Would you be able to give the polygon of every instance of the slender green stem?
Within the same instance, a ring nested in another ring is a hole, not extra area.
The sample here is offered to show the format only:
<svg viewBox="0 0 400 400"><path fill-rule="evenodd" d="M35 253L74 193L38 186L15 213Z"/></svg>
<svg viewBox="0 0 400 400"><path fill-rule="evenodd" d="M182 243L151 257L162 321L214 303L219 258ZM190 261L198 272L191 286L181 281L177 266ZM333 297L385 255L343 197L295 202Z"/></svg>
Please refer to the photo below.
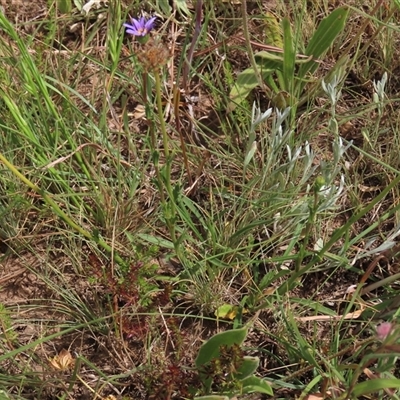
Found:
<svg viewBox="0 0 400 400"><path fill-rule="evenodd" d="M161 86L161 81L159 71L156 70L154 74L155 76L155 81L156 97L160 128L162 136L165 160L165 169L164 182L167 193L169 197L170 211L170 215L167 215L166 218L167 225L174 245L177 243L176 238L175 223L174 219L176 214L175 203L173 196L173 191L171 183L171 163L172 165L171 155L169 147L169 138L167 133L162 104L162 100L161 95L162 91ZM165 203L164 206L168 206Z"/></svg>
<svg viewBox="0 0 400 400"><path fill-rule="evenodd" d="M152 154L154 165L155 172L158 184L159 190L160 200L163 205L167 204L166 203L165 196L163 190L163 181L161 176L160 171L158 160L158 156L156 157L154 156L157 151L157 140L155 128L155 123L152 117L153 114L151 109L150 102L151 86L148 72L144 72L142 75L142 79L143 83L142 92L143 103L145 104L145 110L146 116L150 122L149 131L150 129L150 144L153 154Z"/></svg>
<svg viewBox="0 0 400 400"><path fill-rule="evenodd" d="M174 103L174 110L176 125L176 130L178 131L180 139L181 145L182 155L190 186L191 186L193 182L191 176L189 164L187 156L185 141L182 131L181 127L179 111L180 96L180 92L178 87L174 84L174 97L173 95Z"/></svg>
<svg viewBox="0 0 400 400"><path fill-rule="evenodd" d="M156 96L157 106L159 118L160 127L162 135L164 150L166 161L166 165L170 174L170 157L169 144L168 135L166 130L166 126L164 118L162 103L161 94L161 80L158 71L156 71L155 76L156 92ZM167 189L170 190L170 182L168 179L167 184Z"/></svg>
<svg viewBox="0 0 400 400"><path fill-rule="evenodd" d="M315 190L314 195L313 203L310 209L310 214L308 220L306 224L303 242L301 245L298 258L296 259L295 268L295 272L299 272L301 268L302 263L306 254L306 250L309 243L311 230L312 226L314 225L318 207L318 194Z"/></svg>

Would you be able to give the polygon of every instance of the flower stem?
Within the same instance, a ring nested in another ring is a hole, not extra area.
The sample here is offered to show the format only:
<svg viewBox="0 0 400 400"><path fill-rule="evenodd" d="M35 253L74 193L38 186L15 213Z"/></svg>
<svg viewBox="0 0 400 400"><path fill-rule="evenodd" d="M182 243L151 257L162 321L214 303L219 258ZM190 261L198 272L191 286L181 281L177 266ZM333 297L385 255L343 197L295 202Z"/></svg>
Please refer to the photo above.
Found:
<svg viewBox="0 0 400 400"><path fill-rule="evenodd" d="M169 203L164 202L164 207L166 223L171 236L171 240L176 248L177 245L175 226L175 217L176 215L175 200L173 196L173 191L171 183L171 163L172 165L171 155L169 147L169 138L167 133L162 104L161 92L162 94L161 86L161 82L159 70L154 70L155 80L155 84L157 108L158 112L160 128L162 136L165 161L165 172L163 181L169 198Z"/></svg>

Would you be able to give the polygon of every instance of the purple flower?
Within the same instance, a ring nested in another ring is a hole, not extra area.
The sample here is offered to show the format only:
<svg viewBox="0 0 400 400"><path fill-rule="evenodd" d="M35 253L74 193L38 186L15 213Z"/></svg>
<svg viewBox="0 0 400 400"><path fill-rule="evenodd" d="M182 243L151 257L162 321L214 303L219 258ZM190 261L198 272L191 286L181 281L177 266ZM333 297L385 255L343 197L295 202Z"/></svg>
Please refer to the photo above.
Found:
<svg viewBox="0 0 400 400"><path fill-rule="evenodd" d="M153 17L148 20L147 21L145 17L142 17L139 19L130 18L131 22L131 24L125 23L122 25L126 28L126 32L135 36L143 37L147 35L154 26L154 22L156 19L156 17Z"/></svg>

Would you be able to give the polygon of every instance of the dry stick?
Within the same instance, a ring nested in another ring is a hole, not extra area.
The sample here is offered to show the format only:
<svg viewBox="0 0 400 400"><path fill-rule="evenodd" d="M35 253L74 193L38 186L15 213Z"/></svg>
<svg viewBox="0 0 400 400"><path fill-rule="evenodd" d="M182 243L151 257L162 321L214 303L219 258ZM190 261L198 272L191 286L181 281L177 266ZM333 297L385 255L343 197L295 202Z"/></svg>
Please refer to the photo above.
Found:
<svg viewBox="0 0 400 400"><path fill-rule="evenodd" d="M188 161L185 142L180 121L180 114L179 110L180 100L180 93L179 89L175 83L173 90L174 92L173 97L174 105L173 103L174 109L175 121L176 125L176 129L179 134L181 147L184 163L188 178L189 186L192 186L193 182Z"/></svg>
<svg viewBox="0 0 400 400"><path fill-rule="evenodd" d="M378 264L381 259L389 260L399 255L400 249L400 244L397 244L391 249L386 250L376 257L369 265L366 271L360 281L360 285L364 284ZM360 295L363 295L372 291L382 286L388 285L396 280L400 279L400 273L397 273L379 281L371 284L361 289ZM400 294L391 299L391 304L384 309L379 311L379 313L373 318L383 318L389 313L393 310L399 307L400 303Z"/></svg>
<svg viewBox="0 0 400 400"><path fill-rule="evenodd" d="M123 160L119 159L119 160L114 156L103 150L103 148L97 144L93 143L85 143L81 145L80 145L73 151L68 155L63 157L60 157L57 159L44 166L43 169L49 169L54 167L58 164L64 162L73 156L73 155L81 150L86 147L93 147L103 154L109 157L111 157L116 161L120 162L121 164L126 166L132 168L131 164Z"/></svg>
<svg viewBox="0 0 400 400"><path fill-rule="evenodd" d="M364 284L367 280L377 265L380 260L383 259L389 260L391 258L396 254L399 252L400 245L398 245L393 248L385 251L380 254L380 255L376 256L372 262L369 265L366 271L362 277L360 281L360 284ZM367 293L367 291L363 290L365 291L362 291L363 294Z"/></svg>
<svg viewBox="0 0 400 400"><path fill-rule="evenodd" d="M395 273L397 274L391 275L383 279L373 283L367 286L360 291L361 295L363 295L372 291L380 287L389 285L389 284L400 279L400 273ZM393 300L400 300L400 296L396 296ZM391 307L393 306L393 302L392 301ZM384 255L383 258L387 258Z"/></svg>
<svg viewBox="0 0 400 400"><path fill-rule="evenodd" d="M202 12L202 0L197 0L195 11L196 18L194 34L192 39L191 44L185 63L182 74L183 76L183 88L186 92L188 88L188 84L190 80L189 77L189 73L190 67L192 63L194 52L201 30Z"/></svg>
<svg viewBox="0 0 400 400"><path fill-rule="evenodd" d="M232 36L221 41L203 50L200 50L193 54L196 57L201 56L209 53L215 49L234 40L237 40L242 42L246 42L245 38L238 36ZM268 45L258 42L251 40L249 41L252 46L260 48L268 51L280 53L284 53L283 49L279 47ZM309 56L302 54L297 53L296 56L297 57L305 59L307 61L313 58ZM316 59L312 60L316 62L321 62L321 60Z"/></svg>
<svg viewBox="0 0 400 400"><path fill-rule="evenodd" d="M201 31L202 13L202 0L197 0L195 11L195 27L194 34L192 39L191 44L185 63L182 73L183 77L183 88L186 94L188 89L188 85L190 80L189 75L190 69L193 59L194 51ZM185 166L188 176L189 186L192 186L193 182L191 174L187 157L185 141L182 132L179 113L180 93L179 89L175 85L174 90L174 111L176 122L176 128L179 134L180 138L182 152Z"/></svg>
<svg viewBox="0 0 400 400"><path fill-rule="evenodd" d="M15 278L27 272L27 269L25 268L21 268L17 270L0 278L0 284L2 285L6 283L10 280Z"/></svg>

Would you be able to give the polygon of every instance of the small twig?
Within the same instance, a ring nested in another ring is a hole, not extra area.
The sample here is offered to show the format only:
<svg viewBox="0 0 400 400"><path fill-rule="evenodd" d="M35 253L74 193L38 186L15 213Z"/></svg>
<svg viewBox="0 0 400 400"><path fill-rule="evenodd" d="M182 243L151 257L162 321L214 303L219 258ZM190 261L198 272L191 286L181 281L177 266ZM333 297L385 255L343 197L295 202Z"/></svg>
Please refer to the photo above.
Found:
<svg viewBox="0 0 400 400"><path fill-rule="evenodd" d="M185 63L182 74L183 78L183 87L186 93L188 87L189 81L190 81L189 77L189 73L190 67L192 63L194 52L201 30L202 12L202 0L197 0L195 11L196 20L195 23L195 28L189 51L186 58Z"/></svg>
<svg viewBox="0 0 400 400"><path fill-rule="evenodd" d="M194 54L195 57L201 56L209 53L215 49L222 46L222 45L230 42L234 40L237 40L245 43L246 39L239 36L233 36L223 40L218 43L207 48L199 51ZM284 53L283 49L279 47L268 45L258 42L250 40L250 44L261 49L273 52ZM296 57L301 58L308 60L312 59L312 56L308 56L303 54L296 54ZM312 61L318 62L322 62L321 60L315 59Z"/></svg>
<svg viewBox="0 0 400 400"><path fill-rule="evenodd" d="M73 156L75 154L81 150L86 147L93 147L97 149L103 154L110 157L117 158L104 151L98 144L92 143L85 143L81 145L80 145L73 151L68 155L63 157L60 157L57 159L44 166L43 169L48 169L52 168L58 164L63 162L67 160ZM123 160L119 159L118 161L122 164L126 166L131 168L132 166L131 164Z"/></svg>
<svg viewBox="0 0 400 400"><path fill-rule="evenodd" d="M173 341L170 329L169 329L164 317L163 312L161 308L162 307L158 307L160 314L162 320L165 327L167 337L169 340L171 344L173 350L175 351L175 345Z"/></svg>
<svg viewBox="0 0 400 400"><path fill-rule="evenodd" d="M10 280L15 278L27 272L27 269L25 268L21 268L17 270L0 278L0 284L2 285L6 283Z"/></svg>
<svg viewBox="0 0 400 400"><path fill-rule="evenodd" d="M173 97L174 105L173 103L174 109L174 113L175 119L176 129L179 135L183 159L188 178L189 184L191 186L193 182L191 174L188 160L187 156L185 140L183 135L182 130L180 119L179 107L180 103L180 92L178 86L174 85L173 91L174 91Z"/></svg>
<svg viewBox="0 0 400 400"><path fill-rule="evenodd" d="M369 265L366 271L362 277L360 281L360 284L364 284L367 280L381 259L384 259L389 260L395 256L396 254L400 252L400 244L398 244L392 248L382 252L382 253L375 257ZM365 294L367 291L363 290L361 294Z"/></svg>

